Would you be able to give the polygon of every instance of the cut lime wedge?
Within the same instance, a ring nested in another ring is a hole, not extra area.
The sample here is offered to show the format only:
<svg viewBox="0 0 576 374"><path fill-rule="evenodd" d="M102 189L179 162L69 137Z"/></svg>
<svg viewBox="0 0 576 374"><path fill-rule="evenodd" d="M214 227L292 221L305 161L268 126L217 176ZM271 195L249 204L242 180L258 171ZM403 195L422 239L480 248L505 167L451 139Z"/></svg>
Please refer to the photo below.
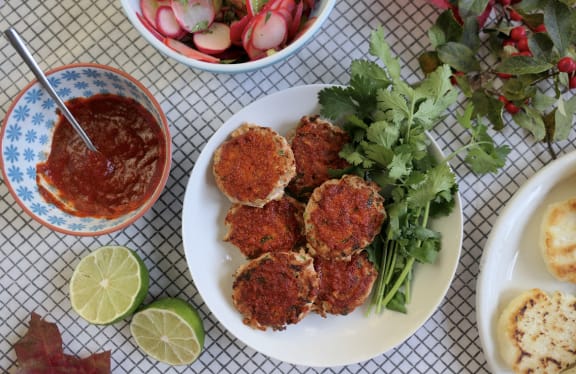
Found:
<svg viewBox="0 0 576 374"><path fill-rule="evenodd" d="M131 332L138 346L147 354L159 361L172 365L186 365L195 361L202 351L204 342L204 328L198 312L185 301L175 298L167 298L156 301L145 307L133 316L130 327Z"/></svg>
<svg viewBox="0 0 576 374"><path fill-rule="evenodd" d="M70 297L72 309L88 322L96 324L110 324L129 316L138 308L143 301L148 291L149 279L148 271L143 262L134 251L122 246L104 246L94 251L82 259L75 268L70 284Z"/></svg>

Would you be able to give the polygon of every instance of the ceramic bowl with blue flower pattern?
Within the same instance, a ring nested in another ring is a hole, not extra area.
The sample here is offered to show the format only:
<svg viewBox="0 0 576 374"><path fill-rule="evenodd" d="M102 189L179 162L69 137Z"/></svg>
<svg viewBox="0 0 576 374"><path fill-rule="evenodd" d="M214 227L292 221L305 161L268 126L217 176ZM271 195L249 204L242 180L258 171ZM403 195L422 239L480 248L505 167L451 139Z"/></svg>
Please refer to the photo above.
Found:
<svg viewBox="0 0 576 374"><path fill-rule="evenodd" d="M167 120L159 104L145 87L128 74L112 67L88 63L69 65L52 70L46 73L48 79L64 101L79 97L89 97L96 94L114 94L134 99L144 106L156 119L162 130L166 147L166 160L162 167L162 177L148 200L137 209L120 217L112 219L73 216L44 200L39 191L36 179L36 165L46 160L50 151L53 131L58 119L55 102L36 80L32 82L20 92L8 110L2 124L0 131L0 160L4 182L17 202L29 215L42 224L56 231L70 235L87 236L101 235L122 229L131 224L147 212L159 197L166 183L169 174L171 161L171 139Z"/></svg>

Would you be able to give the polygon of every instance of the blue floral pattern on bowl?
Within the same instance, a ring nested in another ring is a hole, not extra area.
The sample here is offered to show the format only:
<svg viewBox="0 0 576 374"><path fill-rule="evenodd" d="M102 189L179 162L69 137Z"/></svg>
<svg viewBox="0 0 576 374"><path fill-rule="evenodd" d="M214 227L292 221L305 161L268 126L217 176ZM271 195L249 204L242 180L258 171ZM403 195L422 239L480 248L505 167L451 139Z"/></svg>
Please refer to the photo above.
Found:
<svg viewBox="0 0 576 374"><path fill-rule="evenodd" d="M104 219L72 216L60 210L55 206L46 202L40 194L36 182L36 164L46 159L50 150L53 130L57 120L56 104L38 82L33 82L24 89L8 111L1 130L1 158L5 182L18 203L34 218L41 223L59 232L76 235L99 235L117 230L130 224L143 214L152 204L147 204L128 214L115 219ZM135 99L156 117L158 123L168 132L167 124L158 104L144 87L136 83L126 74L109 67L91 64L78 64L50 71L46 76L64 101L79 97L89 97L95 94L103 93L114 94ZM168 133L167 155L170 160L170 138ZM163 177L161 189L166 181Z"/></svg>

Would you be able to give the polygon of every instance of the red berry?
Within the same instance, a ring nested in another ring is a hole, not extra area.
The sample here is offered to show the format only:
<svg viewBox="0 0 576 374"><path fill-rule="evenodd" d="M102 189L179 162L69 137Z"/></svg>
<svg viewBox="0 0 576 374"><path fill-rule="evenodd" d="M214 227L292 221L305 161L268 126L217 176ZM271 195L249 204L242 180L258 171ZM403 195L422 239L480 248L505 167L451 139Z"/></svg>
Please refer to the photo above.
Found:
<svg viewBox="0 0 576 374"><path fill-rule="evenodd" d="M509 10L509 16L512 21L522 21L523 19L523 18L518 12L511 8Z"/></svg>
<svg viewBox="0 0 576 374"><path fill-rule="evenodd" d="M520 110L520 108L513 103L511 102L507 102L505 105L505 110L511 114L517 114Z"/></svg>
<svg viewBox="0 0 576 374"><path fill-rule="evenodd" d="M572 89L576 89L576 75L574 75L570 77L569 84L569 88Z"/></svg>
<svg viewBox="0 0 576 374"><path fill-rule="evenodd" d="M546 30L546 26L543 24L541 24L532 29L536 33L544 33L548 30Z"/></svg>
<svg viewBox="0 0 576 374"><path fill-rule="evenodd" d="M518 40L517 45L517 49L522 52L529 51L529 46L527 37L522 39Z"/></svg>
<svg viewBox="0 0 576 374"><path fill-rule="evenodd" d="M518 40L526 38L526 30L524 26L517 26L513 28L512 28L510 32L510 38L513 40L518 41Z"/></svg>
<svg viewBox="0 0 576 374"><path fill-rule="evenodd" d="M499 95L498 100L504 104L506 104L510 101L503 95Z"/></svg>
<svg viewBox="0 0 576 374"><path fill-rule="evenodd" d="M560 59L557 64L557 67L560 72L569 73L576 71L576 61L572 58L568 56L567 56Z"/></svg>
<svg viewBox="0 0 576 374"><path fill-rule="evenodd" d="M496 73L498 77L500 77L502 79L508 79L512 77L512 75L507 73L503 73L497 72L499 73Z"/></svg>

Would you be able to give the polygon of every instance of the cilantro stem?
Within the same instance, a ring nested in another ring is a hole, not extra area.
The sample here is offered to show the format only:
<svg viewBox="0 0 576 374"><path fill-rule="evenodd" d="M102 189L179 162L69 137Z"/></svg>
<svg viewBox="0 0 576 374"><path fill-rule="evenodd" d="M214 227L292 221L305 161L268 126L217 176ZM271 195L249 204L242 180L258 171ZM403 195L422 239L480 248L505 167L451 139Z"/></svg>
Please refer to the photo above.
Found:
<svg viewBox="0 0 576 374"><path fill-rule="evenodd" d="M411 270L413 266L415 259L412 255L407 260L406 264L403 269L396 281L392 286L383 299L379 307L380 310L382 306L386 306L391 300L398 291L404 282L404 281Z"/></svg>

